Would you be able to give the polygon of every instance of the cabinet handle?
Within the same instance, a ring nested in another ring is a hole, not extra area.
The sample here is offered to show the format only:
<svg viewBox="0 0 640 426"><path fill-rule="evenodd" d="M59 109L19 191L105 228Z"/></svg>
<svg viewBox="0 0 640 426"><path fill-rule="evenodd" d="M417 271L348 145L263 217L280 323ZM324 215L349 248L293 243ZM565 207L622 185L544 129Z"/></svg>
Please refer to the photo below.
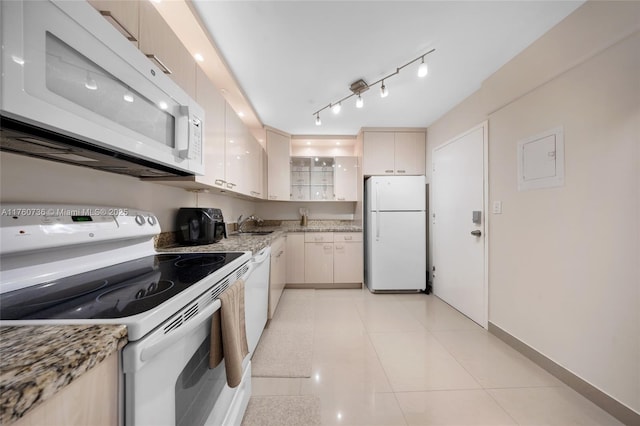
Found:
<svg viewBox="0 0 640 426"><path fill-rule="evenodd" d="M395 171L391 170L385 170L385 173L392 173Z"/></svg>
<svg viewBox="0 0 640 426"><path fill-rule="evenodd" d="M216 179L214 183L215 185L222 186L226 183L224 180L220 179Z"/></svg>
<svg viewBox="0 0 640 426"><path fill-rule="evenodd" d="M345 197L338 197L337 200L340 201L344 201L345 199Z"/></svg>
<svg viewBox="0 0 640 426"><path fill-rule="evenodd" d="M344 236L344 239L347 240L352 240L352 236Z"/></svg>
<svg viewBox="0 0 640 426"><path fill-rule="evenodd" d="M276 195L269 195L269 199L270 199L274 200L278 198Z"/></svg>
<svg viewBox="0 0 640 426"><path fill-rule="evenodd" d="M121 31L129 41L136 42L137 42L137 40L129 30L121 23L116 19L110 11L102 10L100 10L100 14L107 19L109 19L113 21L122 31Z"/></svg>
<svg viewBox="0 0 640 426"><path fill-rule="evenodd" d="M328 250L332 248L333 247L329 245L325 245L324 248L326 250Z"/></svg>
<svg viewBox="0 0 640 426"><path fill-rule="evenodd" d="M397 170L397 173L406 173L406 171L404 170Z"/></svg>
<svg viewBox="0 0 640 426"><path fill-rule="evenodd" d="M145 54L147 58L151 59L152 60L157 63L165 74L172 74L171 70L154 54Z"/></svg>
<svg viewBox="0 0 640 426"><path fill-rule="evenodd" d="M335 246L336 250L340 250L344 249L344 246L342 245L337 245Z"/></svg>
<svg viewBox="0 0 640 426"><path fill-rule="evenodd" d="M235 186L237 185L233 183L226 183L227 188L229 189L233 189L234 185Z"/></svg>

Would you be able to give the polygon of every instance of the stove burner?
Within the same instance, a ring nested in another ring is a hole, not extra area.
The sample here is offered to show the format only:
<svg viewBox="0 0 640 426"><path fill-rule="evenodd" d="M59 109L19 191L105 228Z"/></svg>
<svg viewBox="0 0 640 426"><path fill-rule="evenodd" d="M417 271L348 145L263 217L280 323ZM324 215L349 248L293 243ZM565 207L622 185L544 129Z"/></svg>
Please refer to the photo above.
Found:
<svg viewBox="0 0 640 426"><path fill-rule="evenodd" d="M127 302L133 300L140 300L152 297L157 296L170 289L174 286L174 282L167 280L160 280L160 281L150 283L147 287L140 288L140 286L134 285L123 286L104 292L97 297L98 302L109 303Z"/></svg>
<svg viewBox="0 0 640 426"><path fill-rule="evenodd" d="M209 254L203 254L196 257L185 259L179 260L174 265L180 268L184 267L201 266L208 266L216 264L225 262L225 257L221 255Z"/></svg>
<svg viewBox="0 0 640 426"><path fill-rule="evenodd" d="M180 258L181 256L177 254L162 254L160 255L156 255L155 257L158 262L166 262L173 261Z"/></svg>

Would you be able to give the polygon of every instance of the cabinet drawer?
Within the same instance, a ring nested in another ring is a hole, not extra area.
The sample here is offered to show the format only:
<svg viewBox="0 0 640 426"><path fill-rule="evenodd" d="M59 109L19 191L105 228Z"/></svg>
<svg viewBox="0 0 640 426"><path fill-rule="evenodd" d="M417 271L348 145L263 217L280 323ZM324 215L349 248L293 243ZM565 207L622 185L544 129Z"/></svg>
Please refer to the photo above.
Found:
<svg viewBox="0 0 640 426"><path fill-rule="evenodd" d="M363 234L360 232L356 232L352 233L350 232L336 232L333 237L335 242L362 242L363 240Z"/></svg>
<svg viewBox="0 0 640 426"><path fill-rule="evenodd" d="M326 242L333 242L334 233L330 232L309 232L305 234L305 243Z"/></svg>

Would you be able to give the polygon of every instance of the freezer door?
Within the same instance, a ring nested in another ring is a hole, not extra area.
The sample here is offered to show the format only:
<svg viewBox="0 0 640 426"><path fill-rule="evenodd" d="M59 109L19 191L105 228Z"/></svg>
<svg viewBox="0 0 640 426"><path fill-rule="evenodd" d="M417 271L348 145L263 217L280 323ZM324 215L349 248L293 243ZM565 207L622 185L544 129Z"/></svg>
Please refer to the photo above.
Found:
<svg viewBox="0 0 640 426"><path fill-rule="evenodd" d="M369 209L373 211L421 211L425 210L425 194L426 192L424 176L391 176L387 177L372 177L367 182Z"/></svg>
<svg viewBox="0 0 640 426"><path fill-rule="evenodd" d="M425 211L420 212L376 212L370 213L367 229L366 266L366 282L369 290L424 290L426 286L426 239L425 235L426 221Z"/></svg>

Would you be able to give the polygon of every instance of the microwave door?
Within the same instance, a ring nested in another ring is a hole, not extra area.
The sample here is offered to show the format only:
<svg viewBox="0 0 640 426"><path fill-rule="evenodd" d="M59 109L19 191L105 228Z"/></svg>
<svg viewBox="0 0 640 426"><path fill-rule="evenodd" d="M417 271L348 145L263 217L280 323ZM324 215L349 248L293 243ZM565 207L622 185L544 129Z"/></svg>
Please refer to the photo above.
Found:
<svg viewBox="0 0 640 426"><path fill-rule="evenodd" d="M193 173L203 173L191 169L198 151L194 145L202 141L192 137L194 121L201 126L202 110L174 83L123 37L86 2L63 2L40 1L36 2L3 2L3 26L18 20L17 33L6 27L1 32L7 50L3 51L3 61L6 65L3 82L20 82L3 86L12 88L2 96L2 113L41 127L91 142L96 145ZM20 25L30 30L21 32ZM195 144L190 148L190 140Z"/></svg>

